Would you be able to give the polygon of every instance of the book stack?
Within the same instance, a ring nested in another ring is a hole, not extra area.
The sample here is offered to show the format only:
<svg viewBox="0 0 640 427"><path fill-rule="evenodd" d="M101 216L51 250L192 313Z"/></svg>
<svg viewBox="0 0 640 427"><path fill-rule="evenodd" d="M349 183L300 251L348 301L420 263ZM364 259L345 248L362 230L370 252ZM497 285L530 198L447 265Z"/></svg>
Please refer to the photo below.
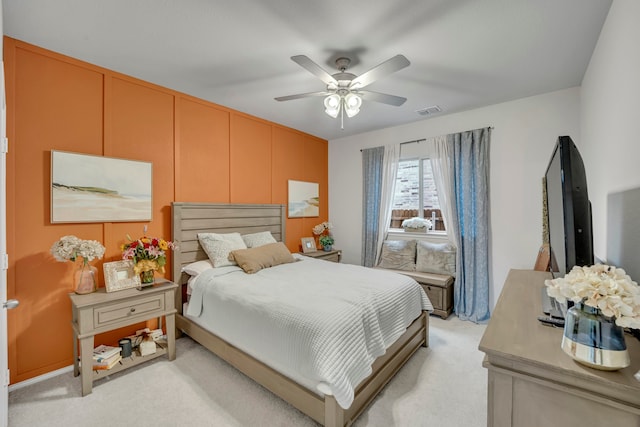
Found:
<svg viewBox="0 0 640 427"><path fill-rule="evenodd" d="M94 349L93 354L93 370L106 370L110 369L118 363L122 359L120 347L115 347L104 345L100 345Z"/></svg>

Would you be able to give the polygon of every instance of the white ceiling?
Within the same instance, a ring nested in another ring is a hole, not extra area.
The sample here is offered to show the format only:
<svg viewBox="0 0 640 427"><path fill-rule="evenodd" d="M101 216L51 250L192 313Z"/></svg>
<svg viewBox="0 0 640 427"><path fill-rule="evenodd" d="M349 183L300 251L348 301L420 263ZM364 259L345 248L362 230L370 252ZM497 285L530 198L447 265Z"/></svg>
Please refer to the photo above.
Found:
<svg viewBox="0 0 640 427"><path fill-rule="evenodd" d="M424 119L414 111L437 104L446 114L580 85L611 2L605 0L175 0L2 0L4 34L27 42L328 139L332 139ZM289 59L294 55L306 55L333 75L335 58L345 54L354 60L349 71L358 75L399 53L405 55L412 65L371 84L367 89L408 98L400 108L366 101L357 117L345 119L344 130L340 130L340 119L332 119L323 112L322 98L307 98L278 103L273 97L325 90L324 83Z"/></svg>

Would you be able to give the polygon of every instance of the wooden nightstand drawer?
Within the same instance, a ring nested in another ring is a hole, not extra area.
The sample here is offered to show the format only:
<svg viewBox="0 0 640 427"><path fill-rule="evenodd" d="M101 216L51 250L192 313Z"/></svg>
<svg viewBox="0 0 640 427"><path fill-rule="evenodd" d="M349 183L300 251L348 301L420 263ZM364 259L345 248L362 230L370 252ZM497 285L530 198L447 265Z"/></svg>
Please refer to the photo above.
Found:
<svg viewBox="0 0 640 427"><path fill-rule="evenodd" d="M98 328L127 319L131 319L140 316L147 316L152 315L154 311L162 312L165 308L165 298L163 294L158 294L144 298L140 298L130 301L98 307L95 308L93 313L94 321L94 328Z"/></svg>
<svg viewBox="0 0 640 427"><path fill-rule="evenodd" d="M321 250L312 252L302 253L300 254L302 255L310 257L327 261L339 263L341 261L342 251L335 249L334 250L328 251Z"/></svg>
<svg viewBox="0 0 640 427"><path fill-rule="evenodd" d="M340 254L338 253L334 253L320 258L321 259L323 259L327 261L336 262L336 263L340 262Z"/></svg>

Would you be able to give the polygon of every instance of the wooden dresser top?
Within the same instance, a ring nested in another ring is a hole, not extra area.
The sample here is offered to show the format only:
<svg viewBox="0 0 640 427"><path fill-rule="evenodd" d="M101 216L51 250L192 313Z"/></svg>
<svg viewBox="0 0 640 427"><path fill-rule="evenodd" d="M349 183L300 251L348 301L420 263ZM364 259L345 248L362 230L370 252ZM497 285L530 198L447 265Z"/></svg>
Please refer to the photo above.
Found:
<svg viewBox="0 0 640 427"><path fill-rule="evenodd" d="M543 325L536 318L542 315L541 289L544 285L544 280L552 277L550 273L527 270L511 270L507 278L495 309L479 345L479 349L486 353L488 362L492 365L512 370L521 370L528 375L532 375L566 385L584 387L589 385L617 389L619 396L630 395L625 400L640 406L640 382L634 378L634 374L640 370L640 341L630 335L626 335L626 342L631 360L631 366L615 372L601 371L584 366L576 362L561 350L562 329Z"/></svg>

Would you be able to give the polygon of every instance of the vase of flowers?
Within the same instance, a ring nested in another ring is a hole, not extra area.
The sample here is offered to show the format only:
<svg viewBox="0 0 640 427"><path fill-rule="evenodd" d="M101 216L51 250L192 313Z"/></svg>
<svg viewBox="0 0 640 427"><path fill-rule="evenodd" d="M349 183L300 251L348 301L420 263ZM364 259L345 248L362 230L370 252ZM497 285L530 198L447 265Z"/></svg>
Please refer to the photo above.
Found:
<svg viewBox="0 0 640 427"><path fill-rule="evenodd" d="M406 232L426 232L432 228L432 224L431 220L424 218L416 217L403 220L401 225Z"/></svg>
<svg viewBox="0 0 640 427"><path fill-rule="evenodd" d="M161 238L149 237L144 236L138 239L134 240L127 236L129 243L123 244L122 247L123 259L131 259L134 264L134 272L140 276L142 286L154 284L154 275L156 271L164 274L166 262L166 251L176 248L175 243Z"/></svg>
<svg viewBox="0 0 640 427"><path fill-rule="evenodd" d="M93 240L84 240L72 235L68 235L61 238L53 244L50 250L51 253L57 261L62 262L71 261L76 262L76 270L74 273L74 291L78 294L85 294L97 291L97 268L88 264L91 260L102 258L106 249L100 242Z"/></svg>
<svg viewBox="0 0 640 427"><path fill-rule="evenodd" d="M593 368L604 370L619 370L629 365L630 361L625 342L623 328L640 329L640 287L621 269L607 265L597 264L593 266L575 267L565 277L545 281L548 295L556 299L559 303L565 304L570 300L574 305L567 311L561 346L564 352L578 362Z"/></svg>
<svg viewBox="0 0 640 427"><path fill-rule="evenodd" d="M330 231L333 227L331 223L327 221L325 221L313 227L312 231L316 238L316 246L321 247L319 246L324 246L319 239L323 236L330 236Z"/></svg>
<svg viewBox="0 0 640 427"><path fill-rule="evenodd" d="M328 235L324 235L320 236L319 241L319 242L322 247L323 247L324 251L330 251L332 250L332 246L334 242L334 238L332 236Z"/></svg>

